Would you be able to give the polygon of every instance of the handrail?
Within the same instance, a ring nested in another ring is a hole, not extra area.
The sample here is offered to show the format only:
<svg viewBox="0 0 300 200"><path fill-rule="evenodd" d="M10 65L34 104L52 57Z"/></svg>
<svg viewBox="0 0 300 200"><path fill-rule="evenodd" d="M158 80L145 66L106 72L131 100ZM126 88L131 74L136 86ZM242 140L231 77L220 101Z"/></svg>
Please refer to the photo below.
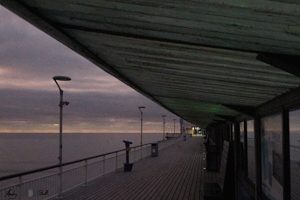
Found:
<svg viewBox="0 0 300 200"><path fill-rule="evenodd" d="M15 174L5 176L1 177L0 176L0 181L2 181L15 178L22 176L23 176L39 172L50 170L55 168L62 167L89 160L94 159L108 155L113 154L127 150L126 149L125 147L124 149L120 149L112 152L102 154L88 157L72 161L64 163L63 162L60 166L59 164L49 166L23 172ZM145 143L147 144L139 145L131 147L129 148L134 148L141 147L152 144L153 143ZM157 141L160 142L162 141Z"/></svg>

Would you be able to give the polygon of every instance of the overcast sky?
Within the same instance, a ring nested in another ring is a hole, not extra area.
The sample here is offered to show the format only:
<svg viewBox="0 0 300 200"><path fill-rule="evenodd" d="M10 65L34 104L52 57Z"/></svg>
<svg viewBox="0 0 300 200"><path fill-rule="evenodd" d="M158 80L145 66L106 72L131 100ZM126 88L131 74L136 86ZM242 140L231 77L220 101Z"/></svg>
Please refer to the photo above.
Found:
<svg viewBox="0 0 300 200"><path fill-rule="evenodd" d="M146 106L144 127L147 132L162 131L162 123L161 114L167 114L167 131L173 130L173 126L172 122L175 117L178 123L178 118L133 90L115 78L104 72L99 68L61 44L49 36L42 32L4 8L0 6L0 90L1 94L0 103L0 132L57 132L58 128L58 107L59 95L57 87L51 78L55 75L64 75L72 77L72 81L61 84L65 92L65 99L70 101L70 105L64 109L64 128L65 132L138 132L140 129L140 115L137 107L141 105Z"/></svg>

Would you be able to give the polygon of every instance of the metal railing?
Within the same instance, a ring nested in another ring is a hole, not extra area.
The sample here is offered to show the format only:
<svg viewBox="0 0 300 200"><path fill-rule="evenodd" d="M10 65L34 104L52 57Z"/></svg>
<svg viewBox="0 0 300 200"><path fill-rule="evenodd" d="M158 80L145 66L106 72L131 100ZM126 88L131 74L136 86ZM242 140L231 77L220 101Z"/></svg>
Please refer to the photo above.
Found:
<svg viewBox="0 0 300 200"><path fill-rule="evenodd" d="M126 149L121 149L119 150L99 155L89 157L65 163L61 165L54 165L16 174L3 177L0 178L0 200L44 200L59 196L63 193L79 186L86 186L91 181L104 175L115 171L123 167L123 163L125 162L125 157ZM135 146L130 148L130 162L133 163L151 155L151 143L148 143L141 146ZM169 139L170 140L159 141L159 150L163 149L177 142L179 138ZM62 174L59 172L62 167ZM60 182L61 178L63 182Z"/></svg>

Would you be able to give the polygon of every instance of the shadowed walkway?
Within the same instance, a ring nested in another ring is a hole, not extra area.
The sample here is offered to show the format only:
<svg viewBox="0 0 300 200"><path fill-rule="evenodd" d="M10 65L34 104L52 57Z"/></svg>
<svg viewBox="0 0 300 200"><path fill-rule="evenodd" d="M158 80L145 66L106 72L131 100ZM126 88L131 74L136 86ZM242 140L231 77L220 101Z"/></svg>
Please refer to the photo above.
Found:
<svg viewBox="0 0 300 200"><path fill-rule="evenodd" d="M139 162L134 164L133 171L129 173L125 173L121 170L115 173L108 174L90 183L85 187L79 187L71 191L64 194L64 200L104 200L108 199L133 200L152 200L165 199L180 200L195 199L199 200L201 195L202 176L203 160L202 156L204 151L203 141L199 138L188 138L187 142L181 141L160 152L159 157L151 158L147 158Z"/></svg>

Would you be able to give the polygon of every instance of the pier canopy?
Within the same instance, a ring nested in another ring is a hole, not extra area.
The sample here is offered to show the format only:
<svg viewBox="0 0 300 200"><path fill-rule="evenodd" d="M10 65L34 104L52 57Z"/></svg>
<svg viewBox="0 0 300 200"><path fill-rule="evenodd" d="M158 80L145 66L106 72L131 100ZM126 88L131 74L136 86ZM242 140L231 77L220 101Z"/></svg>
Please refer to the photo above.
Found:
<svg viewBox="0 0 300 200"><path fill-rule="evenodd" d="M300 50L300 2L296 0L196 0L192 1L174 0L75 0L1 0L0 3L91 61L106 71L184 119L204 128L213 123L235 118L241 115L251 115L251 111L272 100L299 87L300 81L300 66L298 66Z"/></svg>

